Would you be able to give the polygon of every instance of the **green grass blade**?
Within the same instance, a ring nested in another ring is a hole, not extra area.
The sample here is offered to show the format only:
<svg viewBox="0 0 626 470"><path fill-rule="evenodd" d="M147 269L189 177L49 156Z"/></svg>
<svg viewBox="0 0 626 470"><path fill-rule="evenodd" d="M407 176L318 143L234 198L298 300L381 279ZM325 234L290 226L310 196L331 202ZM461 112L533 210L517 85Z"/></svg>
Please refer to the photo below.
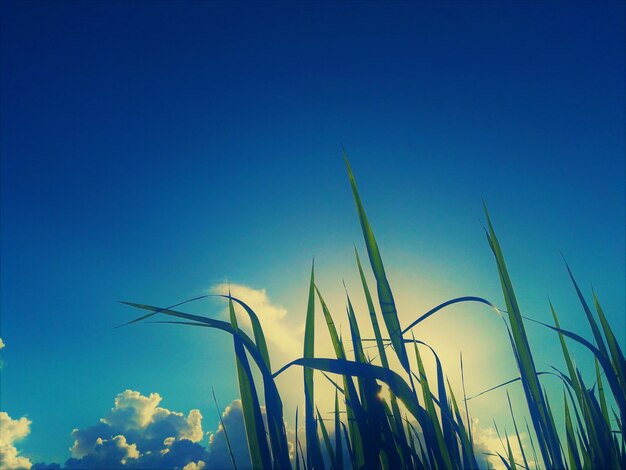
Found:
<svg viewBox="0 0 626 470"><path fill-rule="evenodd" d="M243 415L246 434L252 466L255 469L267 469L272 467L272 462L268 445L259 401L251 371L243 344L237 336L234 336L236 359L236 364ZM233 330L238 331L238 327L232 300L229 300L230 319Z"/></svg>
<svg viewBox="0 0 626 470"><path fill-rule="evenodd" d="M329 457L332 466L335 461L336 457L335 456L335 452L332 446L328 432L323 420L319 411L316 406L316 410L318 419L322 433L323 438Z"/></svg>
<svg viewBox="0 0 626 470"><path fill-rule="evenodd" d="M407 332L417 325L430 317L436 313L442 310L447 307L458 303L471 302L475 302L484 304L490 307L495 310L498 315L502 315L501 314L500 310L491 302L483 298L474 296L462 296L464 297L455 298L442 303L431 309L419 317L408 326L402 331L403 334Z"/></svg>
<svg viewBox="0 0 626 470"><path fill-rule="evenodd" d="M415 340L413 337L414 348L420 376L420 384L422 388L423 396L425 407L432 424L432 429L435 435L436 441L436 448L431 449L435 452L439 464L449 469L454 467L440 426L431 391L419 350ZM440 407L442 406L440 399Z"/></svg>
<svg viewBox="0 0 626 470"><path fill-rule="evenodd" d="M299 358L287 364L272 375L276 377L286 370L291 366L298 365L308 368L344 375L372 378L384 382L396 395L402 402L407 409L419 422L423 419L425 411L417 402L409 385L397 373L390 369L386 369L376 365L345 360L322 358Z"/></svg>
<svg viewBox="0 0 626 470"><path fill-rule="evenodd" d="M323 297L317 286L315 286L315 290L318 296L320 302L331 340L335 353L338 359L345 359L346 357L345 351L341 342L339 338L335 324L331 314Z"/></svg>
<svg viewBox="0 0 626 470"><path fill-rule="evenodd" d="M314 390L313 369L304 368L305 414L306 445L307 451L307 467L314 470L323 469L324 465L317 433L317 427L315 418L314 403ZM314 267L312 267L311 272L306 320L303 357L309 359L314 358L315 331L315 297Z"/></svg>
<svg viewBox="0 0 626 470"><path fill-rule="evenodd" d="M392 467L397 468L401 465L399 456L395 447L391 430L389 426L384 408L378 396L378 386L374 380L368 377L358 377L361 400L369 430L360 429L364 450L371 454L370 460L380 455L381 465L384 468ZM356 362L368 363L362 347L360 331L349 295L346 291L347 303L347 313Z"/></svg>
<svg viewBox="0 0 626 470"><path fill-rule="evenodd" d="M511 447L510 442L508 435L506 435L507 449L508 456L509 462L509 468L511 468L511 470L516 470L517 466L514 457Z"/></svg>
<svg viewBox="0 0 626 470"><path fill-rule="evenodd" d="M568 458L570 463L570 469L581 469L582 467L579 455L572 423L566 394L564 389L563 397L564 395L564 407L565 411L564 416L565 420L566 434Z"/></svg>
<svg viewBox="0 0 626 470"><path fill-rule="evenodd" d="M335 390L335 405L334 424L335 442L336 460L334 466L335 470L343 470L343 450L342 441L341 426L339 404L338 396L338 392L339 391Z"/></svg>
<svg viewBox="0 0 626 470"><path fill-rule="evenodd" d="M365 465L367 459L365 453L371 449L364 448L360 429L365 429L365 413L362 408L355 386L351 378L343 376L345 395L347 405L348 425L352 442L352 447L357 468ZM315 287L320 302L335 353L338 359L346 359L345 349L337 331L333 318L321 293L317 287ZM336 383L335 386L342 390Z"/></svg>
<svg viewBox="0 0 626 470"><path fill-rule="evenodd" d="M467 419L467 430L464 424L455 396L448 380L448 388L450 391L451 402L458 426L459 432L459 438L461 446L462 460L462 468L477 468L478 464L476 461L473 446L468 431L471 427L469 423L469 416Z"/></svg>
<svg viewBox="0 0 626 470"><path fill-rule="evenodd" d="M267 412L268 424L275 466L282 469L290 468L287 438L284 425L282 403L273 377L255 343L242 331L238 329L234 330L230 323L201 316L189 314L165 308L156 307L148 305L126 302L120 302L132 307L157 313L161 313L190 321L181 323L193 326L199 326L224 331L239 339L254 361L262 374Z"/></svg>
<svg viewBox="0 0 626 470"><path fill-rule="evenodd" d="M349 297L346 292L347 300L347 313L349 321L350 332L354 350L355 357L355 361L360 362L367 362L364 352L362 344L360 332L354 311Z"/></svg>
<svg viewBox="0 0 626 470"><path fill-rule="evenodd" d="M543 459L548 467L564 468L557 431L552 425L548 413L546 401L538 380L535 364L517 300L500 245L492 225L486 206L485 213L488 225L487 236L490 247L495 257L504 297L514 345L514 349L531 418L536 431Z"/></svg>
<svg viewBox="0 0 626 470"><path fill-rule="evenodd" d="M371 296L367 281L364 274L358 252L355 246L355 255L360 278L362 285L371 322L375 337L378 353L383 367L389 368L388 358L387 358L381 332L379 326L375 309ZM394 421L394 428L400 442L406 442L406 436L402 420L402 416L398 404L397 399L393 393L390 394L390 400ZM410 454L405 449L403 456L405 461L410 461ZM406 445L402 448L407 449Z"/></svg>
<svg viewBox="0 0 626 470"><path fill-rule="evenodd" d="M581 393L581 389L577 376L574 365L565 340L565 336L561 333L558 333L563 356L565 360L569 375L573 385L575 391L578 397ZM551 302L549 303L551 311L556 327L560 329L560 323L556 311L553 306Z"/></svg>
<svg viewBox="0 0 626 470"><path fill-rule="evenodd" d="M268 369L271 370L270 358L264 333L257 315L245 302L230 295L219 295L219 296L233 301L239 304L246 312L250 318L253 330L253 333L257 347L266 364Z"/></svg>
<svg viewBox="0 0 626 470"><path fill-rule="evenodd" d="M573 284L586 316L591 328L594 339L598 348L603 354L603 355L608 356L605 344L599 329L591 311L575 279L568 264L566 263L566 267L570 278Z"/></svg>
<svg viewBox="0 0 626 470"><path fill-rule="evenodd" d="M584 346L593 353L600 364L604 372L611 389L616 402L620 410L620 414L622 417L626 415L626 389L621 388L619 382L609 358L605 355L596 347L588 341L580 336L570 331L552 326L536 320L526 318L529 320L542 325L554 331L558 332ZM580 375L578 375L578 380L581 380ZM581 389L584 389L581 382Z"/></svg>
<svg viewBox="0 0 626 470"><path fill-rule="evenodd" d="M517 426L509 394L507 390L507 399L511 416L513 423L517 441L522 455L522 459L524 463L524 468L528 469L529 467L519 432Z"/></svg>
<svg viewBox="0 0 626 470"><path fill-rule="evenodd" d="M358 269L365 297L376 342L379 356L383 367L388 368L389 366L382 337L370 291L362 267L359 255L355 246L355 255Z"/></svg>
<svg viewBox="0 0 626 470"><path fill-rule="evenodd" d="M604 391L604 387L602 381L601 373L598 361L595 358L594 362L595 366L596 379L598 390L599 401L602 414L606 423L610 425L610 419Z"/></svg>
<svg viewBox="0 0 626 470"><path fill-rule="evenodd" d="M299 451L299 447L298 426L298 407L296 407L295 418L295 446L294 444L295 450L295 470L300 470Z"/></svg>
<svg viewBox="0 0 626 470"><path fill-rule="evenodd" d="M617 376L622 388L626 389L626 361L621 348L606 318L595 292L593 292L594 303L610 352L613 365Z"/></svg>
<svg viewBox="0 0 626 470"><path fill-rule="evenodd" d="M533 436L527 421L525 417L524 418L525 424L529 438L531 446L531 448L533 453L534 467L536 470L540 470L540 466L539 461L534 442Z"/></svg>
<svg viewBox="0 0 626 470"><path fill-rule="evenodd" d="M344 151L344 157L355 202L361 226L371 265L377 284L378 297L384 321L393 345L395 351L401 364L408 373L410 370L410 366L404 343L402 341L402 330L400 325L393 295L385 271L381 255L358 192L356 184L347 156Z"/></svg>

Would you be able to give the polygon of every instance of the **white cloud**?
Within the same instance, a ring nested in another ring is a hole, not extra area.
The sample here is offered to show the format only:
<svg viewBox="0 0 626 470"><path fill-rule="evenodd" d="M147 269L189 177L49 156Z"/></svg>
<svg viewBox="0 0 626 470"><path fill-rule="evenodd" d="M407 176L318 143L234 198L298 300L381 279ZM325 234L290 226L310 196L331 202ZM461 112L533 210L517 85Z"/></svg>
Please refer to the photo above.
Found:
<svg viewBox="0 0 626 470"><path fill-rule="evenodd" d="M115 397L114 406L96 425L81 429L76 429L71 433L75 440L71 449L72 457L64 464L68 468L180 468L192 462L198 463L206 458L206 450L200 443L204 436L202 428L202 416L198 410L191 410L186 417L181 413L158 406L163 398L156 392L146 396L136 391L126 390Z"/></svg>
<svg viewBox="0 0 626 470"><path fill-rule="evenodd" d="M0 349L4 348L5 347L5 343L3 341L1 337L0 340Z"/></svg>
<svg viewBox="0 0 626 470"><path fill-rule="evenodd" d="M0 462L3 470L31 469L32 464L28 458L19 455L19 452L14 445L15 442L24 439L30 432L30 427L31 421L24 417L17 420L12 419L6 412L0 412Z"/></svg>
<svg viewBox="0 0 626 470"><path fill-rule="evenodd" d="M246 285L221 283L211 287L210 292L216 294L227 295L230 289L231 295L246 303L257 315L262 326L269 348L274 347L280 352L293 358L301 356L302 350L302 343L300 337L304 329L300 325L295 329L298 333L294 336L294 328L287 323L287 310L271 301L265 289L255 289ZM252 327L248 315L235 302L238 322L242 326ZM228 307L223 313L228 317Z"/></svg>

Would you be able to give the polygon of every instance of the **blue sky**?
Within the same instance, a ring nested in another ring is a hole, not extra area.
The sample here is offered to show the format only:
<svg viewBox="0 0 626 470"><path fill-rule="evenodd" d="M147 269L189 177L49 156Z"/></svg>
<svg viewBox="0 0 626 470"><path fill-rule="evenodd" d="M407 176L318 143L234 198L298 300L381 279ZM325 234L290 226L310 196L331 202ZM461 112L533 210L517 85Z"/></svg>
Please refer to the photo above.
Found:
<svg viewBox="0 0 626 470"><path fill-rule="evenodd" d="M501 304L497 272L483 232L482 197L487 202L526 315L548 320L547 298L552 298L565 326L588 333L560 255L561 250L588 294L592 283L623 342L626 338L624 286L625 110L625 8L622 2L289 3L145 2L3 2L1 6L1 265L2 411L32 420L31 433L19 446L32 461L65 461L72 442L70 431L97 423L124 389L161 394L168 409L201 409L207 429L215 429L218 417L209 399L212 385L224 404L237 396L231 340L219 334L149 324L110 330L136 314L114 301L126 300L163 305L199 295L224 281L265 290L272 302L288 311L283 322L297 334L304 317L310 261L315 255L319 282L340 315L344 310L341 279L359 295L351 249L363 246L340 149L346 147L406 323L436 303L464 294L482 295ZM475 391L516 375L497 348L507 349L496 321L474 308L471 319L459 309L422 333L447 348L443 330L468 346L494 341L475 361L494 373L472 383ZM546 346L541 360L549 364L555 338L538 327L529 327L530 339ZM220 316L223 306L210 300L189 310Z"/></svg>

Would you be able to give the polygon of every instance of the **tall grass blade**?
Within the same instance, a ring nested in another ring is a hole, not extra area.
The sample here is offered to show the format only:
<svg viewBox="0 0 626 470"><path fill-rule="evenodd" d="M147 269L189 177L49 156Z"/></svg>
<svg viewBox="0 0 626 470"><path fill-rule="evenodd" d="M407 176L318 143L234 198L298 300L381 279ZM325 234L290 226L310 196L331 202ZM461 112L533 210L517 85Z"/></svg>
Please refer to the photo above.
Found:
<svg viewBox="0 0 626 470"><path fill-rule="evenodd" d="M600 321L610 352L613 365L620 384L623 389L626 389L626 360L619 344L606 318L595 292L593 292L594 305Z"/></svg>
<svg viewBox="0 0 626 470"><path fill-rule="evenodd" d="M315 418L314 403L314 390L313 369L304 368L305 414L306 445L307 451L307 467L314 470L324 469L324 465L317 433L317 427ZM315 298L314 267L312 266L311 272L305 330L303 357L309 359L314 358L315 332Z"/></svg>
<svg viewBox="0 0 626 470"><path fill-rule="evenodd" d="M268 369L271 370L270 358L264 333L257 315L246 303L239 299L230 295L230 293L227 295L219 295L219 296L233 301L240 305L247 313L251 321L256 345Z"/></svg>
<svg viewBox="0 0 626 470"><path fill-rule="evenodd" d="M513 339L513 345L531 418L533 422L544 462L549 467L563 468L564 464L561 455L558 435L552 424L548 415L547 404L538 380L536 368L520 310L504 258L487 210L485 205L485 213L488 225L487 238L492 251L495 257L507 310L510 327Z"/></svg>
<svg viewBox="0 0 626 470"><path fill-rule="evenodd" d="M453 463L448 451L449 450L444 439L435 408L430 388L423 363L418 348L417 343L413 337L415 354L418 366L418 370L420 375L420 384L422 388L424 402L427 413L430 418L432 431L436 439L436 445L431 450L434 452L439 465L443 466L443 468L454 468ZM443 406L441 398L440 401L440 408Z"/></svg>
<svg viewBox="0 0 626 470"><path fill-rule="evenodd" d="M383 367L389 368L388 358L387 358L383 341L374 305L365 275L363 271L358 251L355 246L355 255L358 269L372 326L374 333L379 356ZM406 436L402 420L402 416L398 404L397 399L393 393L390 393L390 400L393 416L394 427L395 431L398 436L398 441L402 443L406 443ZM406 450L407 446L403 444L403 460L407 462L411 459L410 453Z"/></svg>
<svg viewBox="0 0 626 470"><path fill-rule="evenodd" d="M580 459L577 445L572 423L566 394L564 389L563 398L564 396L564 406L565 412L564 414L566 431L567 449L570 469L581 469L582 465Z"/></svg>
<svg viewBox="0 0 626 470"><path fill-rule="evenodd" d="M295 470L300 470L299 451L299 445L298 424L298 407L296 407L295 416L295 446L294 444L295 450Z"/></svg>
<svg viewBox="0 0 626 470"><path fill-rule="evenodd" d="M517 426L513 409L508 391L507 392L507 399L511 416L513 423L517 441L522 455L522 459L524 463L524 468L529 468L528 462L525 453L523 445Z"/></svg>
<svg viewBox="0 0 626 470"><path fill-rule="evenodd" d="M316 410L318 419L322 433L323 439L329 456L329 460L331 464L331 468L334 467L334 463L336 458L335 456L335 452L332 446L328 432L323 420L319 411L316 406Z"/></svg>
<svg viewBox="0 0 626 470"><path fill-rule="evenodd" d="M529 320L542 325L554 331L558 332L584 346L593 353L600 364L604 372L611 389L616 402L620 410L620 414L623 418L626 414L626 389L622 389L620 385L609 358L605 355L596 347L588 341L580 336L572 332L565 329L554 327L539 321L527 318ZM578 375L578 380L581 381L580 375Z"/></svg>
<svg viewBox="0 0 626 470"><path fill-rule="evenodd" d="M402 330L400 325L393 295L388 281L386 275L380 252L360 198L356 184L347 156L344 151L344 157L356 206L371 265L377 284L378 297L383 317L395 351L402 366L408 373L410 370L410 366L404 343L402 341Z"/></svg>
<svg viewBox="0 0 626 470"><path fill-rule="evenodd" d="M335 390L335 405L334 424L335 442L336 460L334 466L335 470L343 470L343 452L341 426L339 404L338 396L338 392L339 391Z"/></svg>
<svg viewBox="0 0 626 470"><path fill-rule="evenodd" d="M234 344L236 356L236 363L245 429L247 438L252 467L255 469L267 469L272 467L272 462L265 432L261 410L256 389L244 347L238 336L234 336ZM229 300L229 305L231 325L234 331L238 331L238 327L232 300Z"/></svg>
<svg viewBox="0 0 626 470"><path fill-rule="evenodd" d="M573 284L586 316L591 328L594 339L598 348L604 356L608 356L605 344L599 329L591 311L575 279L568 264L566 263L566 267L570 278Z"/></svg>
<svg viewBox="0 0 626 470"><path fill-rule="evenodd" d="M362 467L367 462L366 453L371 454L372 448L364 446L361 434L361 430L365 430L366 426L365 419L365 412L362 408L357 392L351 377L343 376L344 387L343 391L347 405L348 425L350 432L354 457L356 460L356 468ZM332 316L317 286L315 288L318 295L333 347L336 355L338 359L346 359L345 349L339 336ZM334 385L341 390L341 388L336 384Z"/></svg>

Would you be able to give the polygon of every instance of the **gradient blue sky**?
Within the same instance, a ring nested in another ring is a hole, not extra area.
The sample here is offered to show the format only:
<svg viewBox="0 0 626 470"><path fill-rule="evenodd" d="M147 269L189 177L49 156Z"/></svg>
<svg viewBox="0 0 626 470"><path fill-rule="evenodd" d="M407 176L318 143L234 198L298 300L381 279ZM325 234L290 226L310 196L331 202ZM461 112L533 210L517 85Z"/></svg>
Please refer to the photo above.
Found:
<svg viewBox="0 0 626 470"><path fill-rule="evenodd" d="M343 311L341 278L358 294L351 246L363 246L341 154L342 143L347 150L406 322L433 305L458 295L478 294L502 303L494 262L483 233L481 197L487 202L526 315L548 320L547 298L552 298L565 326L588 333L558 250L562 251L587 293L594 286L621 339L625 340L625 10L624 2L350 3L8 2L1 3L1 334L7 346L2 352L1 408L15 418L26 415L33 421L31 435L20 446L33 461L65 461L72 429L96 423L124 388L162 394L165 406L177 410L202 409L206 428L215 429L217 416L209 400L212 385L224 404L237 396L230 338L218 334L146 324L111 331L137 314L113 301L125 300L164 305L198 295L217 283L229 281L261 289L287 310L290 326L302 323L311 258L315 255L319 281L339 316ZM508 353L496 320L478 312L470 319L459 309L440 324L472 344L497 343ZM491 363L475 365L497 371L492 380L513 378L513 360L490 350ZM530 325L529 332L549 364L556 337ZM191 310L218 315L223 306L210 301ZM493 385L475 380L473 391Z"/></svg>

